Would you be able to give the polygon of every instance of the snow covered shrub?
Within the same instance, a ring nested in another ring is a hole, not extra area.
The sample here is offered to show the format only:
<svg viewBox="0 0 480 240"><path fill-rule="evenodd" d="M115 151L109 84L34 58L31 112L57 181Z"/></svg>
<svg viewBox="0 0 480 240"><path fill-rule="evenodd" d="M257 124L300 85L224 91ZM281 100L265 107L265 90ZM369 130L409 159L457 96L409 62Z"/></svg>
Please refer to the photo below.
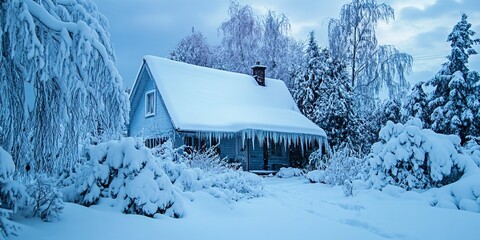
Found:
<svg viewBox="0 0 480 240"><path fill-rule="evenodd" d="M16 233L18 229L18 227L15 223L10 220L9 219L10 215L12 211L4 209L0 207L0 237L1 239L5 239L10 236L16 236Z"/></svg>
<svg viewBox="0 0 480 240"><path fill-rule="evenodd" d="M325 169L326 165L326 161L322 149L317 149L309 155L309 159L308 157L310 167L312 167L315 169Z"/></svg>
<svg viewBox="0 0 480 240"><path fill-rule="evenodd" d="M312 171L311 173L307 174L307 178L312 182L320 182L329 184L334 185L343 185L347 180L350 181L362 178L362 175L365 168L364 165L364 160L357 157L355 157L355 153L348 147L344 145L334 152L329 158L325 158L323 161L320 169Z"/></svg>
<svg viewBox="0 0 480 240"><path fill-rule="evenodd" d="M219 157L214 147L207 149L205 152L195 151L189 154L185 153L181 156L176 149L175 150L170 140L168 140L153 150L156 162L167 175L174 186L183 191L188 191L192 192L199 191L205 191L216 197L222 198L228 201L261 196L263 186L261 178L254 174L238 170L239 165L236 163L229 163Z"/></svg>
<svg viewBox="0 0 480 240"><path fill-rule="evenodd" d="M11 155L5 151L1 146L0 149L0 236L3 238L14 235L18 228L16 224L9 220L10 214L14 213L20 208L24 206L28 203L28 195L26 194L24 186L17 182L12 179L15 170L15 166L13 161Z"/></svg>
<svg viewBox="0 0 480 240"><path fill-rule="evenodd" d="M225 198L228 202L228 200L232 200L237 201L241 199L245 199L263 196L263 186L262 179L257 175L249 172L239 171L235 171L231 170L220 174L214 174L210 175L207 181L210 187L209 192L215 196ZM217 194L222 193L221 196Z"/></svg>
<svg viewBox="0 0 480 240"><path fill-rule="evenodd" d="M326 177L325 171L323 170L314 170L312 171L311 171L306 174L306 178L310 180L311 183L326 183L325 179Z"/></svg>
<svg viewBox="0 0 480 240"><path fill-rule="evenodd" d="M343 184L342 189L345 197L349 197L353 196L353 192L354 186L351 180L347 179L346 179Z"/></svg>
<svg viewBox="0 0 480 240"><path fill-rule="evenodd" d="M465 148L465 152L470 155L472 159L476 164L476 165L480 167L480 146L478 143L479 140L480 142L480 138L476 139L472 139L467 142L464 147Z"/></svg>
<svg viewBox="0 0 480 240"><path fill-rule="evenodd" d="M380 141L376 143L372 146L372 152L368 160L371 167L371 174L370 178L374 188L380 188L387 184L399 186L408 190L415 188L422 189L443 185L453 182L461 175L460 169L455 166L459 156L460 139L459 136L438 134L429 129L422 129L422 123L419 119L415 118L404 124L390 122L389 120L379 133Z"/></svg>
<svg viewBox="0 0 480 240"><path fill-rule="evenodd" d="M304 175L304 171L300 169L296 168L288 167L289 168L284 168L282 167L276 175L276 177L283 178L289 178L302 176Z"/></svg>
<svg viewBox="0 0 480 240"><path fill-rule="evenodd" d="M181 172L178 178L175 180L174 185L181 189L183 191L197 191L202 189L207 186L207 184L203 178L204 174L202 170L198 168L186 168L181 171Z"/></svg>
<svg viewBox="0 0 480 240"><path fill-rule="evenodd" d="M142 141L137 141L133 138L125 138L118 141L114 140L90 147L87 156L87 163L74 177L74 184L64 189L67 200L72 201L88 206L97 203L100 198L111 198L116 199L118 204L124 213L128 213L139 214L152 217L156 214L165 214L174 217L181 217L183 213L182 203L174 191L170 179L160 167L152 154L151 150L143 146Z"/></svg>
<svg viewBox="0 0 480 240"><path fill-rule="evenodd" d="M433 206L471 211L480 213L480 169L473 161L469 154L461 154L458 159L458 163L459 167L464 173L462 177L458 181L439 188L430 189L428 193L432 194L434 200L430 203Z"/></svg>
<svg viewBox="0 0 480 240"><path fill-rule="evenodd" d="M227 171L233 169L237 169L241 167L240 163L228 163L225 159L221 159L219 154L217 152L217 146L211 146L203 151L194 149L189 153L188 151L184 151L184 154L181 159L183 163L185 163L188 167L193 168L198 168L206 172L219 173Z"/></svg>
<svg viewBox="0 0 480 240"><path fill-rule="evenodd" d="M39 217L43 220L49 222L54 220L58 220L60 214L61 214L64 207L63 199L63 195L57 187L57 181L43 174L38 174L33 181L26 185L27 192L30 196L32 200L32 212L33 216Z"/></svg>

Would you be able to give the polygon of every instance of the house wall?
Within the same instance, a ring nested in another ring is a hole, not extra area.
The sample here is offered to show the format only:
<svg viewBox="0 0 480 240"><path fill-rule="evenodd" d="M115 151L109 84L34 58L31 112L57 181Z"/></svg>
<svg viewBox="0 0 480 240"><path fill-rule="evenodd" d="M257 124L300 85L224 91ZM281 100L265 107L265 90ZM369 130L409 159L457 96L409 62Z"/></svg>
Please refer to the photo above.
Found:
<svg viewBox="0 0 480 240"><path fill-rule="evenodd" d="M172 134L174 129L169 115L163 100L149 72L148 67L144 64L141 70L134 95L131 99L131 107L129 131L129 136L141 136L145 138L158 137L168 134ZM145 93L151 90L156 90L155 115L153 116L145 117Z"/></svg>
<svg viewBox="0 0 480 240"><path fill-rule="evenodd" d="M220 151L220 155L222 159L225 158L229 161L235 161L235 160L237 156L237 146L236 148L237 143L237 139L235 138L222 138L219 145Z"/></svg>
<svg viewBox="0 0 480 240"><path fill-rule="evenodd" d="M264 170L263 150L263 146L260 146L258 139L255 139L254 146L249 139L249 158L250 156L249 165L249 170ZM282 150L282 157L272 156L269 149L268 168L270 170L279 170L280 167L285 166L290 166L288 150L289 149L285 150L284 144L279 144Z"/></svg>

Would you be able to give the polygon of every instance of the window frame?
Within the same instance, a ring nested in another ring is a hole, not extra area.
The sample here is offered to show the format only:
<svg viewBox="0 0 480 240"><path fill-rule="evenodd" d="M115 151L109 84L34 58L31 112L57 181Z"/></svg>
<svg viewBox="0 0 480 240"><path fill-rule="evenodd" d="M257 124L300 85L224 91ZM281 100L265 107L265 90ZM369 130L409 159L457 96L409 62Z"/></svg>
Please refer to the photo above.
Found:
<svg viewBox="0 0 480 240"><path fill-rule="evenodd" d="M286 152L284 151L284 147L280 144L279 143L275 143L271 142L269 149L269 153L271 157L276 158L284 158L286 156ZM277 154L280 153L279 155Z"/></svg>
<svg viewBox="0 0 480 240"><path fill-rule="evenodd" d="M154 90L150 90L145 93L145 117L148 117L155 116L156 106L156 91ZM148 107L149 100L148 102L149 96L150 95L152 95L153 105L152 113L151 111L150 113Z"/></svg>

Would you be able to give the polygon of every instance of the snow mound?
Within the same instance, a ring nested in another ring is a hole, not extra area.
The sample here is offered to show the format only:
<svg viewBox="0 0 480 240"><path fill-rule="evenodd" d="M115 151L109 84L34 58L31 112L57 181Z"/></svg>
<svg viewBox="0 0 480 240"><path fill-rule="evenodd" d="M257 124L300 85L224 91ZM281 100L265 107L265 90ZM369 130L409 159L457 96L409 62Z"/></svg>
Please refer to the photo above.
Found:
<svg viewBox="0 0 480 240"><path fill-rule="evenodd" d="M413 119L404 124L395 124L389 120L379 133L380 141L376 143L372 146L372 153L368 159L369 163L372 168L370 179L374 188L381 188L387 184L399 186L408 190L416 188L421 189L444 185L456 180L461 173L456 168L456 164L461 164L460 141L459 137L452 135L448 135L438 134L429 129L422 129L421 122L417 119Z"/></svg>
<svg viewBox="0 0 480 240"><path fill-rule="evenodd" d="M10 154L5 151L1 146L0 149L0 179L7 179L12 177L14 173L15 169L15 167L14 163Z"/></svg>
<svg viewBox="0 0 480 240"><path fill-rule="evenodd" d="M174 191L172 184L168 176L156 162L154 157L149 149L143 146L141 142L137 141L133 138L125 138L118 141L114 140L90 147L87 156L88 162L74 177L73 184L64 189L64 194L68 200L88 206L98 203L100 198L112 198L117 200L117 204L122 210L122 212L132 214L139 214L151 217L157 214L165 214L172 217L181 217L183 214L183 206L181 200Z"/></svg>
<svg viewBox="0 0 480 240"><path fill-rule="evenodd" d="M301 169L289 167L287 168L282 167L279 171L275 176L281 178L289 178L303 176L304 174L304 173Z"/></svg>
<svg viewBox="0 0 480 240"><path fill-rule="evenodd" d="M434 199L430 205L444 208L457 209L480 213L480 171L477 170L475 174L471 173L467 176L462 177L461 179L453 183L437 189L432 189L427 192L433 194Z"/></svg>
<svg viewBox="0 0 480 240"><path fill-rule="evenodd" d="M315 170L311 171L306 174L306 178L312 183L326 183L326 174L324 170Z"/></svg>

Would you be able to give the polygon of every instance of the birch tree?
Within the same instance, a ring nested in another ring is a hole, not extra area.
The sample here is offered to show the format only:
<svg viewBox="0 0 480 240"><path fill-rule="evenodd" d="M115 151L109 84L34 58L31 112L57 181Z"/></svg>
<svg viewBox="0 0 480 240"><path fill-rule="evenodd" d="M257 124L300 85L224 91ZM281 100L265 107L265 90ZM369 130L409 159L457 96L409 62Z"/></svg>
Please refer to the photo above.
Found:
<svg viewBox="0 0 480 240"><path fill-rule="evenodd" d="M79 146L104 138L115 138L121 135L127 122L129 108L127 96L122 89L122 80L114 64L115 58L107 29L107 22L104 16L98 13L96 6L88 0L55 1L51 0L36 1L30 0L6 0L1 2L0 29L0 63L0 102L2 106L0 113L0 145L8 152L12 153L16 166L23 170L26 164L31 164L36 172L57 173L65 169L69 169L79 160L80 152ZM27 105L27 98L32 98L32 103Z"/></svg>
<svg viewBox="0 0 480 240"><path fill-rule="evenodd" d="M208 44L206 39L202 33L192 29L192 33L181 40L177 46L170 54L170 59L200 66L210 67L212 63L211 57L212 57L210 46Z"/></svg>
<svg viewBox="0 0 480 240"><path fill-rule="evenodd" d="M229 18L220 25L219 32L222 36L221 47L222 55L222 59L219 60L220 66L214 66L217 68L223 69L231 71L250 74L250 67L258 60L256 55L259 48L259 42L261 35L261 26L257 16L254 13L252 8L248 5L241 5L238 3L232 1L228 10Z"/></svg>
<svg viewBox="0 0 480 240"><path fill-rule="evenodd" d="M388 90L390 98L394 98L400 92L409 87L404 75L411 71L412 63L412 57L405 53L401 52L392 45L379 45L376 35L376 29L379 22L388 22L394 19L394 9L387 4L383 3L379 3L375 0L352 0L352 2L344 5L340 12L340 18L330 20L328 28L329 40L329 46L334 58L342 62L346 63L349 69L351 84L355 92L362 102L372 101L378 94L382 86L386 86Z"/></svg>

